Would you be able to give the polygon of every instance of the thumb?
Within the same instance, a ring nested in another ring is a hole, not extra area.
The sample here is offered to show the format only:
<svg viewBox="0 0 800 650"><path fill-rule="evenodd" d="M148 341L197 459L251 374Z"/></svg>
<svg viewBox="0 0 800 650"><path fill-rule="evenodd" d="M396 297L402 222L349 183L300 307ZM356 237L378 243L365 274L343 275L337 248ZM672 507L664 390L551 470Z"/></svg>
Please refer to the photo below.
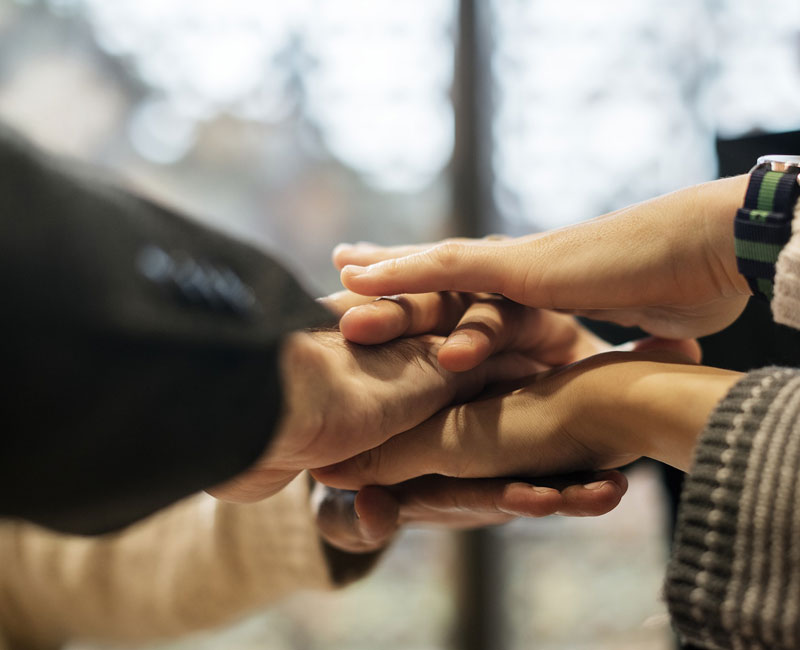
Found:
<svg viewBox="0 0 800 650"><path fill-rule="evenodd" d="M334 489L316 482L311 495L311 506L316 518L317 528L323 539L331 545L343 551L354 553L363 553L380 549L389 543L399 527L399 503L388 490L375 486L366 487L360 492Z"/></svg>

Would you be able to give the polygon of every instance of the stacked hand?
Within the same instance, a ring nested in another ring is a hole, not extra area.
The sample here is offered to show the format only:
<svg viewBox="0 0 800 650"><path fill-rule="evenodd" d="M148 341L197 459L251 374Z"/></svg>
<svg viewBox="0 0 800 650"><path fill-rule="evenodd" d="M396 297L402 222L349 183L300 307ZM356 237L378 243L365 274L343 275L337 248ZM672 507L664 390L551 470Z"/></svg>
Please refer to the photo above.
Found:
<svg viewBox="0 0 800 650"><path fill-rule="evenodd" d="M451 240L438 245L384 248L367 244L339 247L333 256L347 288L364 295L411 293L426 306L408 309L409 294L353 308L341 321L342 332L351 340L368 344L429 330L448 336L437 354L441 365L453 371L470 369L508 342L533 354L543 367L554 368L519 383L511 391L445 409L427 421L354 458L313 472L327 484L354 489L370 484L391 485L431 473L452 477L534 476L617 467L645 455L688 470L697 438L711 410L741 375L696 365L700 353L691 343L652 341L627 354L615 353L584 359L602 348L565 316L534 308L548 308L640 327L655 335L672 338L698 336L720 330L738 318L751 292L736 268L731 220L743 196L746 178L739 177L684 190L570 228L515 240ZM483 294L424 293L437 291L492 292L508 297L514 302Z"/></svg>
<svg viewBox="0 0 800 650"><path fill-rule="evenodd" d="M672 339L703 335L724 328L740 315L750 292L736 268L731 221L747 180L738 177L677 192L570 228L514 240L451 240L438 245L384 248L367 244L339 247L333 257L349 290L324 301L341 318L339 331L294 335L284 347L285 411L278 439L256 468L216 493L244 501L273 493L304 467L329 486L360 491L357 495L323 488L317 501L321 532L334 544L354 551L381 546L401 523L432 520L459 527L501 522L515 515L596 514L612 509L625 490L624 477L611 470L646 455L686 470L708 414L741 375L698 365L699 349L694 341L651 339L629 352L614 352L562 311L638 326L655 335ZM530 477L608 470L591 487L575 480L566 490L530 485Z"/></svg>
<svg viewBox="0 0 800 650"><path fill-rule="evenodd" d="M346 314L341 329L351 333L376 327L385 333L373 336L373 342L382 342L402 333L406 338L375 347L352 344L337 331L317 331L291 335L284 346L282 365L284 377L284 412L276 439L263 457L252 469L209 492L228 501L251 501L265 498L281 489L302 470L342 461L375 447L429 419L443 407L475 397L486 385L517 379L559 363L596 351L603 343L566 316L544 312L536 318L542 326L529 335L509 335L535 319L496 299L438 294L411 296L395 301L374 301L344 291L321 301L336 315ZM354 495L319 487L315 503L321 535L338 547L355 552L383 547L401 525L413 522L436 523L461 529L500 523L518 516L544 516L558 512L569 515L599 515L616 507L628 484L619 472L603 472L556 483L549 481L526 482L518 479L458 480L441 477L424 477L386 488L374 486ZM446 333L473 307L482 315L492 314L503 340L494 340L492 349L453 357L466 371L456 373L445 369L436 360Z"/></svg>
<svg viewBox="0 0 800 650"><path fill-rule="evenodd" d="M480 402L453 407L453 411L444 411L408 433L399 434L384 444L334 469L315 471L323 481L355 489L361 488L359 493L321 488L317 502L321 532L333 545L353 551L373 550L385 544L401 524L423 522L465 528L502 523L516 516L538 517L556 513L574 516L601 515L616 507L627 486L623 475L616 471L596 472L559 479L469 479L422 475L431 474L465 476L446 467L448 459L487 450L489 458L510 450L469 449L468 436L462 449L458 442L465 432L451 426L449 443L439 446L440 419L447 413L466 412L479 407ZM565 365L609 349L608 345L579 325L572 317L541 310L527 309L495 296L440 294L426 294L369 302L345 291L327 300L339 311L348 309L340 323L341 331L349 337L376 344L395 336L412 335L425 331L448 333L456 325L477 338L477 345L454 345L445 356L439 348L439 360L451 366L472 369L496 349L511 349L524 354L537 371ZM476 467L478 471L469 477L498 476L540 477L562 471L559 467L546 472L530 467ZM648 342L638 345L643 350L657 345L685 358L699 360L699 349L695 342ZM385 473L377 467L385 452L388 463ZM426 467L423 459L428 452L433 452ZM356 465L357 476L346 475ZM395 479L397 472L406 476Z"/></svg>
<svg viewBox="0 0 800 650"><path fill-rule="evenodd" d="M451 240L437 245L385 248L365 244L338 247L333 260L342 270L342 282L348 289L366 296L451 290L468 292L487 291L499 293L522 305L560 310L628 325L637 325L654 335L669 338L699 337L722 329L739 317L751 292L744 277L737 273L732 220L743 199L748 177L740 176L689 188L573 226L537 235L508 240Z"/></svg>

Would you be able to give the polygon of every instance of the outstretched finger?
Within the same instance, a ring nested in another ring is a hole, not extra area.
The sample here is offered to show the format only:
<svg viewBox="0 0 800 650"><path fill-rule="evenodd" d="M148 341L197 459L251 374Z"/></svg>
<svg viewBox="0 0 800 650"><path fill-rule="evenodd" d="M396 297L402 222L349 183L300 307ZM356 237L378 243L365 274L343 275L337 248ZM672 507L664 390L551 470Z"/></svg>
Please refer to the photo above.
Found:
<svg viewBox="0 0 800 650"><path fill-rule="evenodd" d="M340 270L347 265L368 265L388 259L403 257L423 251L437 244L427 243L410 245L382 246L366 242L360 242L355 244L342 243L336 246L332 254L332 259L335 269Z"/></svg>
<svg viewBox="0 0 800 650"><path fill-rule="evenodd" d="M558 514L565 516L579 517L598 516L607 513L617 506L627 490L628 482L624 474L616 470L609 470L600 472L591 472L578 475L571 475L546 479L534 479L537 484L555 487L561 494L562 503L558 510Z"/></svg>
<svg viewBox="0 0 800 650"><path fill-rule="evenodd" d="M344 243L337 245L332 254L332 260L335 267L340 270L347 265L356 265L363 266L389 259L402 257L421 252L443 243L464 243L486 241L500 241L509 239L507 235L491 234L480 239L462 238L451 238L444 241L409 245L383 246L367 242L359 242L354 244Z"/></svg>
<svg viewBox="0 0 800 650"><path fill-rule="evenodd" d="M580 475L531 479L500 478L494 479L463 479L440 476L426 476L386 488L371 486L363 489L362 493L368 490L385 489L391 492L400 503L400 520L403 524L426 523L465 527L502 523L513 517L543 517L555 514L570 516L595 516L607 513L617 505L627 489L627 478L617 470Z"/></svg>
<svg viewBox="0 0 800 650"><path fill-rule="evenodd" d="M617 506L627 489L627 479L618 471L602 472L527 480L509 478L489 479L461 479L438 476L425 476L392 486L367 486L358 491L340 490L317 484L312 495L312 507L315 512L320 533L327 542L347 552L368 552L382 548L390 542L400 526L435 526L456 529L465 529L503 524L517 517L539 518L557 514L565 516L601 516Z"/></svg>
<svg viewBox="0 0 800 650"><path fill-rule="evenodd" d="M437 291L489 292L500 293L519 302L524 302L524 286L530 279L531 259L527 257L521 244L511 241L490 241L448 242L404 257L388 259L368 266L350 265L342 267L341 278L344 286L357 293L368 295L383 295ZM536 306L550 306L545 303Z"/></svg>

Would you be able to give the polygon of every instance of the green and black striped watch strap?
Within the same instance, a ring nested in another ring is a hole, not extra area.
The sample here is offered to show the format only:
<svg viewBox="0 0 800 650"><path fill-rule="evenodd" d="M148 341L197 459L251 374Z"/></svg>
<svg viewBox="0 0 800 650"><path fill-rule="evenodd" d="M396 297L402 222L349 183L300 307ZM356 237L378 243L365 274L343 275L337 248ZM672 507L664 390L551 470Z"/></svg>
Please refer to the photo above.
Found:
<svg viewBox="0 0 800 650"><path fill-rule="evenodd" d="M779 254L790 238L794 208L800 194L798 179L800 171L800 157L776 156L761 157L751 172L749 185L746 193L744 206L737 211L734 227L735 237L735 248L739 272L746 277L754 295L767 300L772 300L776 261Z"/></svg>

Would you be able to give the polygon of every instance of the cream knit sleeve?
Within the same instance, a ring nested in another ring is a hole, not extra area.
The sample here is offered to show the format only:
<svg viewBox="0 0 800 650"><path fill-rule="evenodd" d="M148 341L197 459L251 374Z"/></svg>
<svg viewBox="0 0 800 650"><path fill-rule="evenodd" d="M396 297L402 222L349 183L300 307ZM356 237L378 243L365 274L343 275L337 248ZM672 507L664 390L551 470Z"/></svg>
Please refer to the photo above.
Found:
<svg viewBox="0 0 800 650"><path fill-rule="evenodd" d="M800 200L795 206L791 238L779 255L776 265L776 273L774 285L774 296L771 304L774 321L800 330Z"/></svg>
<svg viewBox="0 0 800 650"><path fill-rule="evenodd" d="M301 588L325 588L331 585L328 566L309 505L307 480L302 476L278 494L260 503L244 505L222 503L204 494L193 496L120 533L100 538L76 538L49 532L25 523L0 524L0 639L5 632L8 648L55 648L68 639L142 640L169 636L220 625Z"/></svg>

